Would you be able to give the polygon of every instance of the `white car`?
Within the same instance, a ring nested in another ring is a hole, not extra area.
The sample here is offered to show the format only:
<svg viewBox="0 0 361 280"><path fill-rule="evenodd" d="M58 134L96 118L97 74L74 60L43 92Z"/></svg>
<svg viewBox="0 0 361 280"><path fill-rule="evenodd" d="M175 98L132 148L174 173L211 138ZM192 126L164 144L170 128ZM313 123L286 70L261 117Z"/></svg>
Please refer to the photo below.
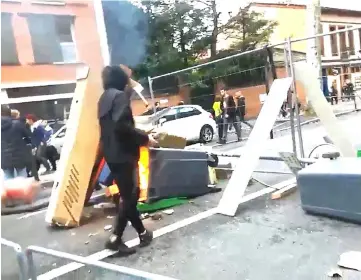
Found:
<svg viewBox="0 0 361 280"><path fill-rule="evenodd" d="M169 108L163 111L166 113L158 112L162 114L162 115L158 122L158 126L157 130L163 131L169 134L185 138L189 141L198 141L203 143L207 143L212 141L217 130L216 127L216 123L211 113L204 110L201 106L195 105L182 105ZM63 146L66 132L66 124L54 133L48 141L48 145L54 146L60 155ZM142 116L135 117L135 121L142 121ZM146 127L143 128L147 131Z"/></svg>
<svg viewBox="0 0 361 280"><path fill-rule="evenodd" d="M207 143L212 141L217 130L216 127L216 123L213 118L212 114L204 110L201 106L195 105L182 105L171 107L159 120L159 124L160 130L168 133L168 134L186 138L188 142L189 141L198 141L203 143Z"/></svg>
<svg viewBox="0 0 361 280"><path fill-rule="evenodd" d="M63 125L60 129L55 132L50 138L47 143L47 145L51 145L55 147L59 154L61 154L61 150L63 146L66 132L66 125Z"/></svg>

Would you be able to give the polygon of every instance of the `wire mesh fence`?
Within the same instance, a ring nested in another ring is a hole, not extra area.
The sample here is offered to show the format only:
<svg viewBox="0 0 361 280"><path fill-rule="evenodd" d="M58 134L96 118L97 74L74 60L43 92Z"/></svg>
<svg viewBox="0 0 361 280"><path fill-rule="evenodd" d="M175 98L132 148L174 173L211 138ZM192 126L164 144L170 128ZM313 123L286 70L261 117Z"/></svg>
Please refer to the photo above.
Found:
<svg viewBox="0 0 361 280"><path fill-rule="evenodd" d="M335 30L308 38L302 38L293 40L289 39L289 47L287 40L278 44L241 53L232 54L213 61L200 61L198 65L192 67L150 78L151 86L154 96L165 96L175 94L180 95L181 100L186 104L200 105L205 110L215 115L213 107L216 101L220 101L223 90L234 99L237 113L242 110L236 105L241 95L245 101L244 109L245 114L237 120L230 122L226 129L232 133L237 132L233 124L240 125L242 141L247 139L262 107L273 79L294 75L287 72L287 63L285 49L289 48L292 66L300 62L313 63L307 49L300 50L300 46L307 46L310 41L326 41L333 36L346 37L341 34L356 34L357 28L349 28L342 30ZM337 115L359 110L361 100L360 96L361 88L361 68L360 59L357 60L358 52L355 48L338 46L338 55L339 61L330 62L325 54L331 51L325 50L326 46L322 43L323 48L320 59L320 68L323 74L318 78L326 99L332 104L333 111ZM273 128L273 137L283 136L290 132L291 128L301 126L318 121L307 100L305 89L295 80L296 101L299 108L299 117L295 112L295 102L291 104L286 100L280 111L279 116ZM238 140L236 136L230 136L229 141L233 142ZM165 101L162 106L173 106L178 104L169 104ZM335 80L337 80L337 89L334 89ZM169 87L169 81L174 82ZM349 39L346 44L351 44ZM335 91L338 98L334 97ZM247 123L242 121L247 119Z"/></svg>

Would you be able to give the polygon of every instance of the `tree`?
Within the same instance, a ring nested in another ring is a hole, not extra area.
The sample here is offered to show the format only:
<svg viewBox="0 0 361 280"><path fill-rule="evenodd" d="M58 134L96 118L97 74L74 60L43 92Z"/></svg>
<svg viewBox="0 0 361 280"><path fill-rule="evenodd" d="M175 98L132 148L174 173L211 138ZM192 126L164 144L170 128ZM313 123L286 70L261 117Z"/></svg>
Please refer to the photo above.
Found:
<svg viewBox="0 0 361 280"><path fill-rule="evenodd" d="M263 18L262 14L256 12L251 10L250 5L239 9L238 13L227 22L226 27L224 31L227 36L226 38L234 41L231 47L232 50L245 51L253 49L263 44L263 45L268 43L270 35L271 35L277 23L276 22L267 20Z"/></svg>

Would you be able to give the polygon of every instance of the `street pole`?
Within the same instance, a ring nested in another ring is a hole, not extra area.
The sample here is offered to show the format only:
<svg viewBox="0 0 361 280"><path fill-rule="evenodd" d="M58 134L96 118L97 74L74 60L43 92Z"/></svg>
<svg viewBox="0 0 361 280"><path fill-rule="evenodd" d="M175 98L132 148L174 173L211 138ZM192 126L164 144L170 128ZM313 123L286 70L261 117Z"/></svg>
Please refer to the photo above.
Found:
<svg viewBox="0 0 361 280"><path fill-rule="evenodd" d="M320 86L323 90L322 73L322 66L321 49L321 45L320 43L321 37L316 37L313 39L309 39L307 46L307 53L306 55L307 63L310 63L316 69L319 76ZM321 9L320 0L309 0L307 7L307 14L308 32L310 36L314 36L318 34L322 33L321 22L320 23L321 17Z"/></svg>

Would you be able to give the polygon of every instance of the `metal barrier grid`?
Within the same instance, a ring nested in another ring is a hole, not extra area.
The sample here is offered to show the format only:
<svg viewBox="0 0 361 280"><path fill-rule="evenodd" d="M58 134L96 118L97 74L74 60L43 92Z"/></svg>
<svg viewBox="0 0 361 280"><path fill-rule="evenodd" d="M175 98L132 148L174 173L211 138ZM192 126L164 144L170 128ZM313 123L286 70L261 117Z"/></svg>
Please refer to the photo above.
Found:
<svg viewBox="0 0 361 280"><path fill-rule="evenodd" d="M63 252L45 248L37 246L29 246L25 251L27 262L29 278L32 280L36 280L37 276L33 253L54 257L71 261L96 268L108 272L114 272L119 274L119 276L125 276L132 277L129 279L150 280L176 280L176 279L165 276L160 275L142 271L135 269L104 262L92 260L85 257L75 255Z"/></svg>
<svg viewBox="0 0 361 280"><path fill-rule="evenodd" d="M3 238L1 238L1 245L11 248L15 251L18 264L19 268L19 279L22 280L26 280L27 278L27 265L26 256L22 249L20 245L11 241L9 241Z"/></svg>

